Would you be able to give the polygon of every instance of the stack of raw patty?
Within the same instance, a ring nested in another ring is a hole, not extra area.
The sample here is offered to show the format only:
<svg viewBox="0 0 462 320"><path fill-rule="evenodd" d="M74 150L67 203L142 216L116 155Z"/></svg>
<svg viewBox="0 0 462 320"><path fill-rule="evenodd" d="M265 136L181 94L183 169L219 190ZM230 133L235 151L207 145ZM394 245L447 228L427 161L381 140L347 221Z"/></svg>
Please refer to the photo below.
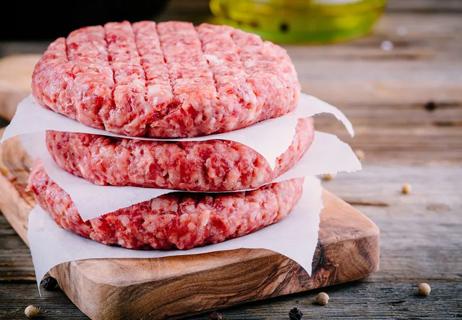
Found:
<svg viewBox="0 0 462 320"><path fill-rule="evenodd" d="M271 182L293 166L310 146L314 133L311 117L299 120L292 144L276 161L276 166L272 169L265 158L249 147L233 141L215 140L175 142L133 138L174 138L191 137L231 131L286 114L296 107L300 90L295 70L285 50L254 35L228 27L203 24L197 27L185 22L141 22L132 24L123 22L84 28L74 31L66 38L59 38L51 44L35 68L32 85L34 98L43 106L87 125L130 137L120 138L79 133L48 131L46 137L49 152L58 165L68 172L98 185L129 186L176 189L190 192L172 193L85 221L81 218L70 197L48 177L42 166L37 164L29 180L38 202L61 227L96 241L130 248L187 249L244 235L279 221L289 214L302 194L303 178L275 183Z"/></svg>

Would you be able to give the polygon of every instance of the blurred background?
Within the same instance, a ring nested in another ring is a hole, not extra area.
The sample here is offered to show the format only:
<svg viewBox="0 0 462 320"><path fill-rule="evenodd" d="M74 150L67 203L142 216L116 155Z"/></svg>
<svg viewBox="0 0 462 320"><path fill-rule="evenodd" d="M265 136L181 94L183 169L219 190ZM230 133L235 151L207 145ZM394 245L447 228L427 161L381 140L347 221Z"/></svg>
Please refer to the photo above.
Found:
<svg viewBox="0 0 462 320"><path fill-rule="evenodd" d="M159 18L159 20L174 18L179 19L195 20L195 22L208 21L227 24L260 34L267 39L280 42L323 42L350 39L367 33L382 13L386 0L238 0L174 1L163 0L153 1L146 0L118 1L97 0L99 1L70 1L60 5L52 1L31 2L26 11L22 2L15 2L4 12L0 21L0 37L4 39L39 39L54 38L64 35L77 28L88 25L103 24L108 21L130 20L134 21ZM183 9L187 16L173 17L172 7L178 14ZM199 14L194 17L192 9ZM164 10L168 4L170 10ZM208 10L214 16L210 17Z"/></svg>
<svg viewBox="0 0 462 320"><path fill-rule="evenodd" d="M225 311L225 319L287 319L288 311L295 306L301 308L307 318L343 319L347 317L362 319L430 318L435 319L458 318L462 313L462 244L460 238L462 221L462 0L380 0L206 0L56 1L12 1L0 13L0 133L14 113L18 101L30 93L30 80L34 64L51 40L81 26L125 19L133 21L145 19L225 23L256 33L282 44L286 48L296 67L303 90L341 108L353 123L357 135L352 140L335 120L316 117L316 129L335 133L353 147L363 164L363 170L354 174L341 175L324 182L324 186L369 216L381 229L381 270L364 281L328 289L332 300L326 308L315 308L312 304L313 292L234 307ZM61 292L44 292L42 299L38 295L28 249L0 214L0 289L0 318L23 319L24 302L43 305L50 319L86 319ZM432 285L432 294L424 300L414 295L415 283L427 281ZM404 195L401 190L404 184L412 185L412 193ZM205 316L194 319L210 319Z"/></svg>

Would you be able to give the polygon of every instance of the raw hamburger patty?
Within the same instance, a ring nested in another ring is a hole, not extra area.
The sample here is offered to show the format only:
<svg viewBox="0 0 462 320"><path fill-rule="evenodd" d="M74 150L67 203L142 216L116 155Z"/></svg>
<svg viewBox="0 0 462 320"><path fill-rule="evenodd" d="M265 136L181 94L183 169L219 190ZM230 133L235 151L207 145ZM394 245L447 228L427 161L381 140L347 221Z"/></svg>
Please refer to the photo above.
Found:
<svg viewBox="0 0 462 320"><path fill-rule="evenodd" d="M248 234L279 221L288 215L299 199L302 193L303 179L295 179L265 186L254 191L222 194L204 194L178 193L170 194L115 211L85 222L81 218L70 197L56 184L49 177L40 165L35 167L30 177L30 187L41 207L49 213L58 225L81 236L106 244L136 249L144 248L163 249L186 249L223 241Z"/></svg>
<svg viewBox="0 0 462 320"><path fill-rule="evenodd" d="M32 92L39 103L53 110L90 126L129 136L178 137L196 136L229 131L247 126L263 120L280 116L294 109L298 99L300 87L293 64L284 49L269 42L262 41L260 37L226 26L203 24L196 27L187 22L171 22L157 23L145 21L132 24L128 22L108 23L103 26L92 26L76 30L66 38L59 38L51 44L35 67L32 80Z"/></svg>
<svg viewBox="0 0 462 320"><path fill-rule="evenodd" d="M314 132L311 118L299 120L294 139L287 151L277 158L275 169L272 170L265 158L251 148L233 141L215 140L196 142L164 142L114 138L89 134L48 131L46 137L48 149L57 164L66 171L100 185L137 186L175 189L193 191L229 191L256 188L271 181L295 165L312 143Z"/></svg>

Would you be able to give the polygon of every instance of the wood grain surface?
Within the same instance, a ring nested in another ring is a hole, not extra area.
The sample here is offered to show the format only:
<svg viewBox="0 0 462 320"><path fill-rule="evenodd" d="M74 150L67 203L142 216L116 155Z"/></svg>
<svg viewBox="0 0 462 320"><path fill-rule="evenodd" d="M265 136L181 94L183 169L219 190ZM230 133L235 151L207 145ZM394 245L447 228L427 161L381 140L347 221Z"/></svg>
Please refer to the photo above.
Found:
<svg viewBox="0 0 462 320"><path fill-rule="evenodd" d="M367 218L348 204L326 191L323 195L325 207L322 211L319 236L319 244L313 259L313 274L310 278L306 272L290 259L267 250L237 250L190 256L173 257L157 259L94 259L64 263L53 268L50 273L58 282L61 288L80 310L93 319L134 319L138 318L165 319L198 313L222 307L294 293L361 279L378 269L379 261L379 229ZM23 239L27 239L27 219L33 202L26 188L31 161L22 147L18 138L9 140L0 146L0 208L10 224ZM195 291L192 295L191 288Z"/></svg>
<svg viewBox="0 0 462 320"><path fill-rule="evenodd" d="M304 90L341 107L354 124L357 134L351 141L333 120L317 119L317 127L338 133L355 147L365 152L364 169L359 173L339 176L325 184L326 188L334 192L368 215L381 229L381 270L364 281L324 289L332 297L326 307L312 305L316 291L228 308L222 311L226 319L288 319L288 311L296 305L305 313L303 319L417 319L421 318L436 319L460 318L462 313L462 246L460 235L462 228L462 32L462 2L457 0L392 0L386 13L370 36L349 43L324 46L288 46L290 52L299 71ZM33 279L32 265L27 248L0 215L0 318L23 319L23 308L32 303L42 306L48 319L86 319L60 291L44 292L44 297L39 298ZM207 4L203 1L172 0L163 19L171 18L200 21L207 17ZM41 52L46 44L2 43L0 47L0 55ZM431 295L425 299L415 296L417 282L427 281L432 287ZM404 181L412 184L412 194L404 196L399 193ZM382 41L393 42L393 51L381 50ZM207 314L191 319L209 319Z"/></svg>
<svg viewBox="0 0 462 320"><path fill-rule="evenodd" d="M0 117L7 119L11 119L14 114L17 103L30 93L30 82L31 72L39 56L35 54L30 54L26 55L15 55L9 56L0 60Z"/></svg>

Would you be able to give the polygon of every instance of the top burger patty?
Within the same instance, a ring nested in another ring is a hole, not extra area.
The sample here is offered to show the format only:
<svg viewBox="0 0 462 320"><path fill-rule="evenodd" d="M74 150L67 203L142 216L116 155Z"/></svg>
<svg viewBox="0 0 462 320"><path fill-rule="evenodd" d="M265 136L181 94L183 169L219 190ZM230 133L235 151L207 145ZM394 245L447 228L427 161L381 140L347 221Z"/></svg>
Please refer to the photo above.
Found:
<svg viewBox="0 0 462 320"><path fill-rule="evenodd" d="M32 83L33 94L39 103L53 110L90 126L129 136L172 137L189 137L229 131L248 126L263 120L280 116L294 109L298 99L300 87L294 67L284 49L269 42L264 42L257 36L230 27L205 24L197 26L184 22L171 22L157 23L145 21L136 23L123 22L82 28L73 32L66 38L60 38L52 42L34 69Z"/></svg>

